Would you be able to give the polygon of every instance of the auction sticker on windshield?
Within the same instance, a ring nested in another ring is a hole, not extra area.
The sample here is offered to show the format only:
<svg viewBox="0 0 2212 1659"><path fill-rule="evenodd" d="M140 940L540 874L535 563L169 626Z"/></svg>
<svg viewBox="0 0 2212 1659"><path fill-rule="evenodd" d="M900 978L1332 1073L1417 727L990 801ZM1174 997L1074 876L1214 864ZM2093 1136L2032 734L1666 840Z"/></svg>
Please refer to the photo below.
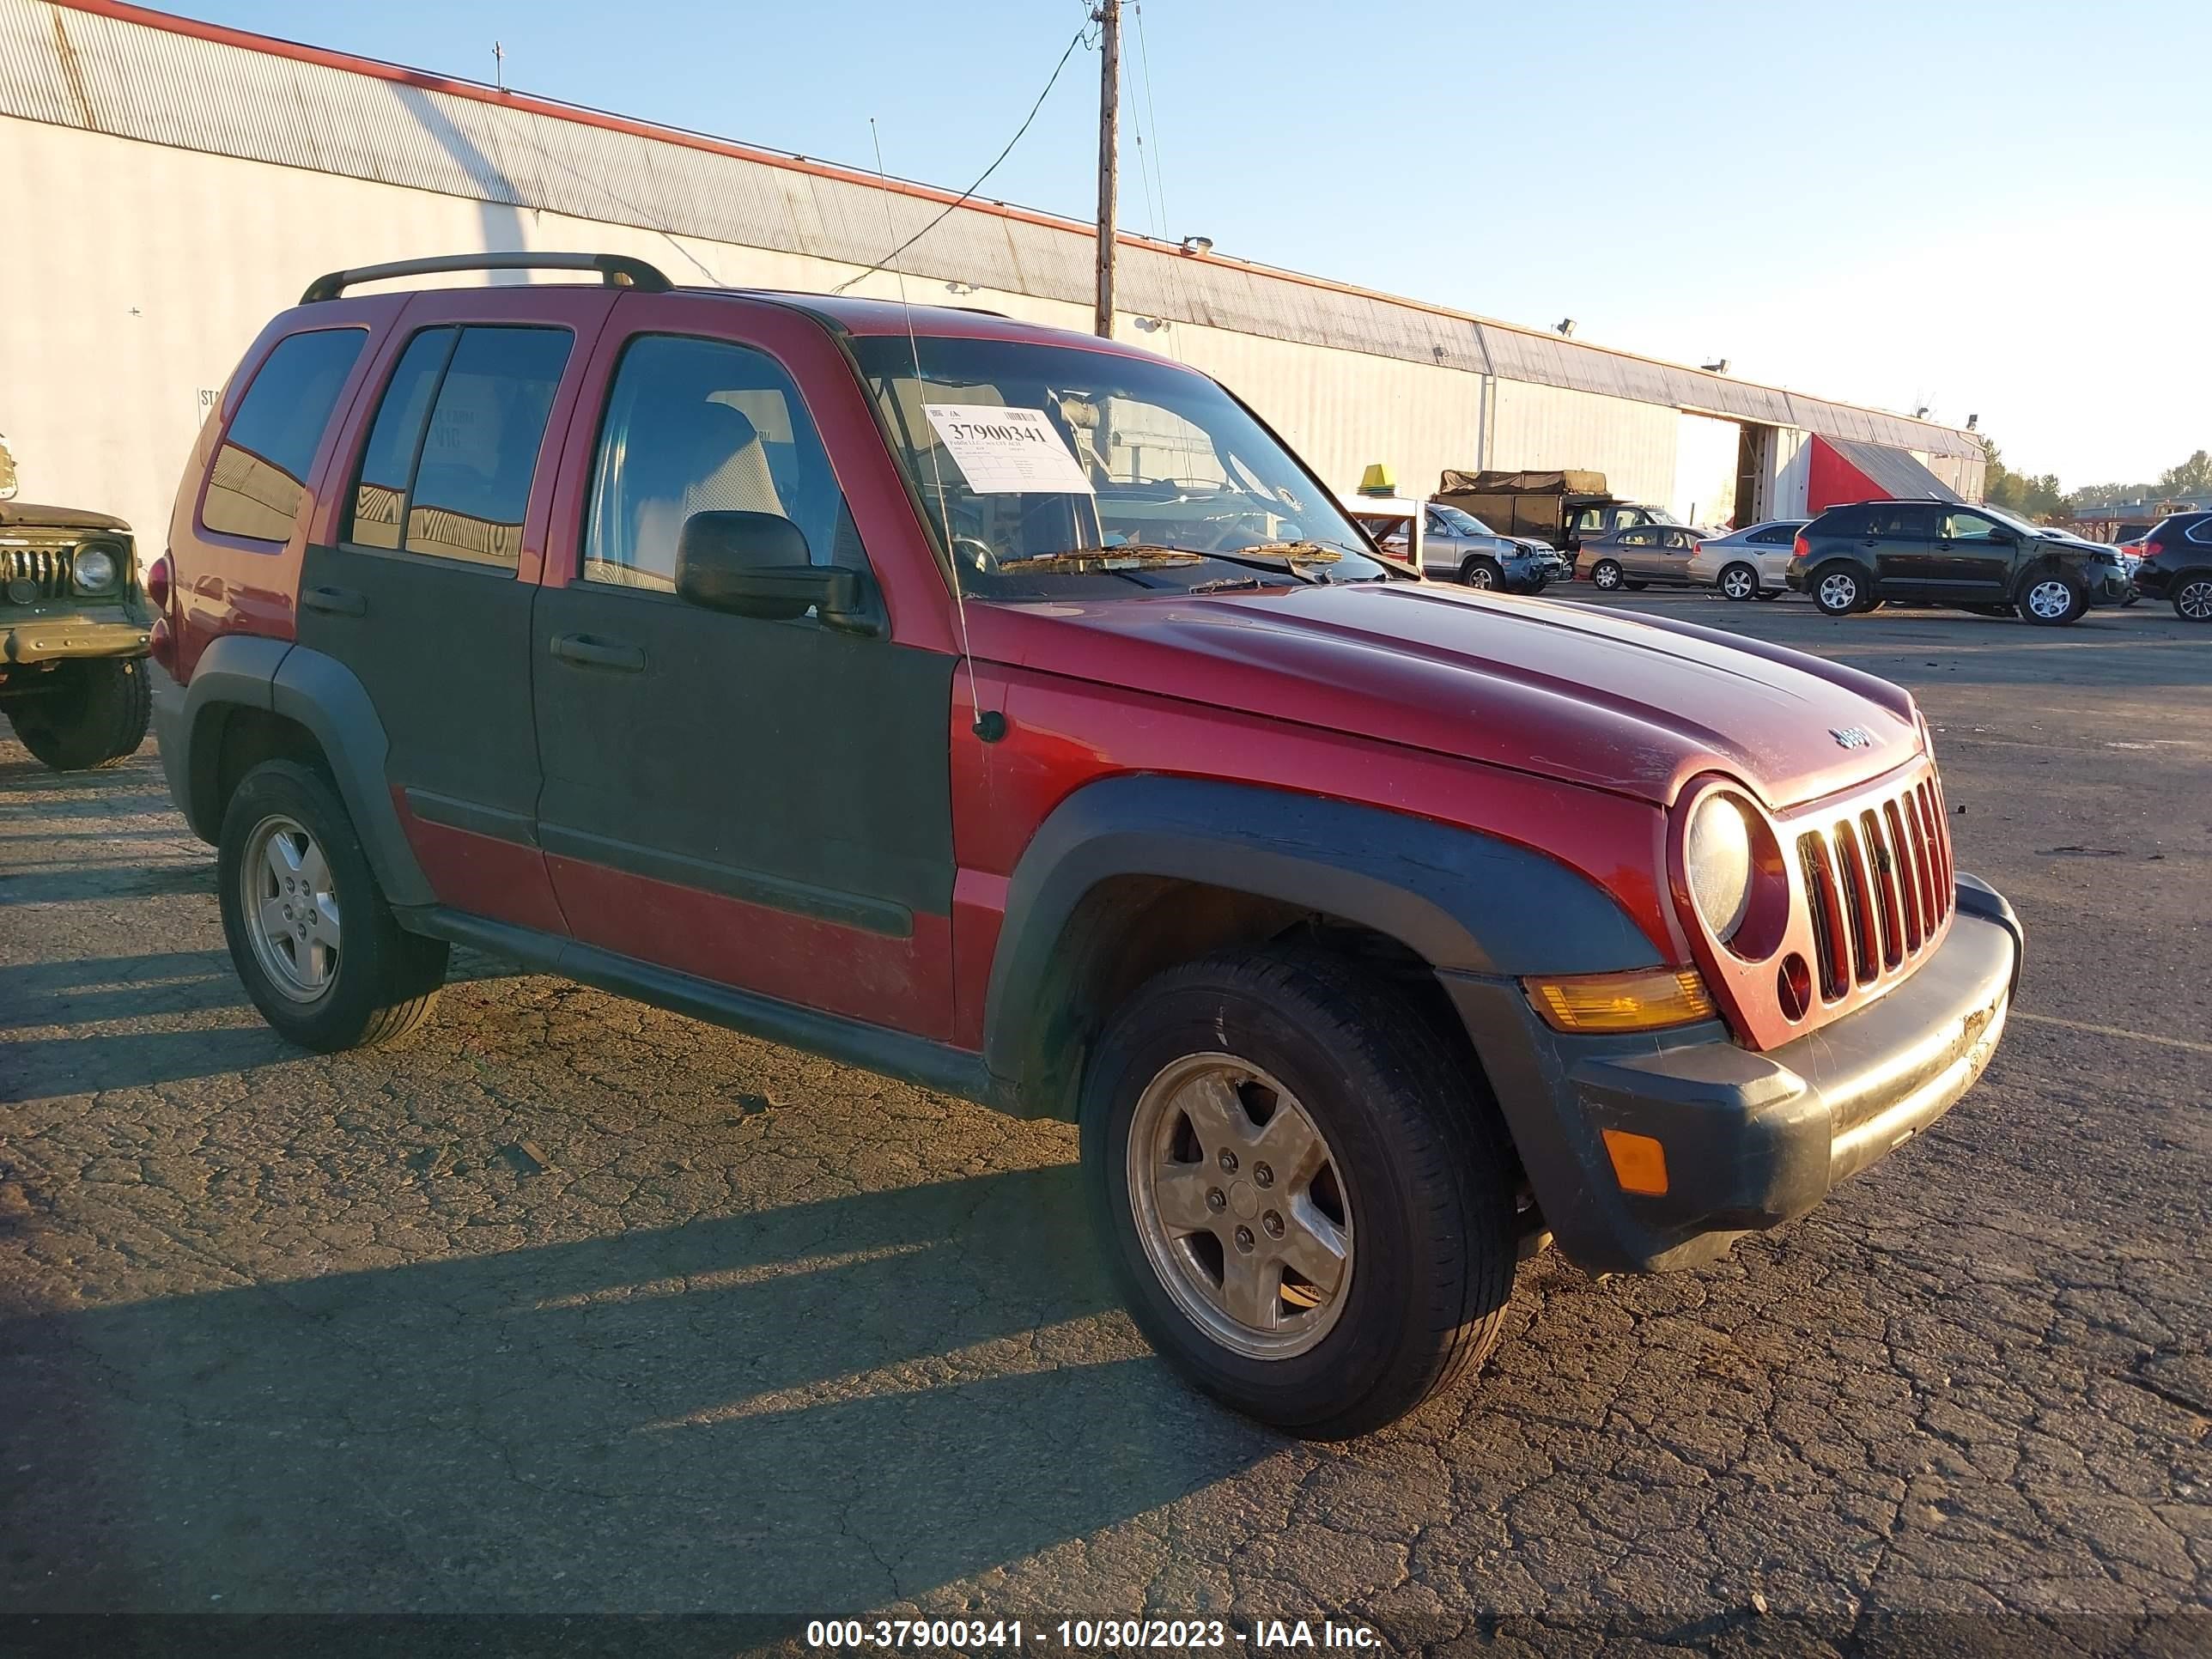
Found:
<svg viewBox="0 0 2212 1659"><path fill-rule="evenodd" d="M1062 438L1040 410L1000 406L925 404L927 416L974 491L980 494L1018 493L1095 493L1092 484Z"/></svg>

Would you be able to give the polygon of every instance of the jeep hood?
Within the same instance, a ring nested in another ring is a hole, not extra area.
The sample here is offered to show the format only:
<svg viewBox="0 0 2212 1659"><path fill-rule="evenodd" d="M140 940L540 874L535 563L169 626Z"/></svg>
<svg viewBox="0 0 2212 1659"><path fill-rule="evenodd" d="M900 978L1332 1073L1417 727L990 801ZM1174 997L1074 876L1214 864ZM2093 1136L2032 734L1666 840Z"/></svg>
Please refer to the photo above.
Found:
<svg viewBox="0 0 2212 1659"><path fill-rule="evenodd" d="M1819 798L1892 770L1919 750L1917 713L1908 693L1887 681L1814 657L1687 623L1539 599L1488 597L1437 584L1389 581L1146 599L971 605L968 613L975 654L1014 666L1374 738L1667 804L1692 777L1711 769L1734 775L1778 810Z"/></svg>
<svg viewBox="0 0 2212 1659"><path fill-rule="evenodd" d="M36 504L11 500L0 501L0 530L23 528L49 528L128 533L130 526L121 519L89 510Z"/></svg>

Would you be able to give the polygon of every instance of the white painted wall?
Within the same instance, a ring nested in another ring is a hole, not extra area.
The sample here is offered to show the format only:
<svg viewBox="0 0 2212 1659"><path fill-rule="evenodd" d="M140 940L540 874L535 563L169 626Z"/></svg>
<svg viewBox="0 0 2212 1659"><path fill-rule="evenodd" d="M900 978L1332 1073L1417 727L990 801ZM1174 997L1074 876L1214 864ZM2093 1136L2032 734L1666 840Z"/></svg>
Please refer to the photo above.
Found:
<svg viewBox="0 0 2212 1659"><path fill-rule="evenodd" d="M7 226L19 257L0 261L0 424L18 459L23 499L112 511L131 521L149 559L164 545L172 499L205 405L265 322L323 271L430 253L519 247L620 252L651 260L678 281L821 291L848 279L857 267L810 257L701 240L0 117L0 176L11 181ZM1124 315L1120 337L1214 374L1250 403L1338 489L1352 490L1370 462L1391 464L1406 494L1427 495L1443 467L1592 468L1605 471L1616 493L1657 501L1673 499L1678 418L1674 410L1574 391L1501 381L1486 455L1482 377L1467 372L1179 323L1151 331ZM1042 324L1086 330L1089 307L988 289L953 296L942 282L917 278L905 284L913 302L974 304ZM898 278L879 271L853 291L896 298Z"/></svg>
<svg viewBox="0 0 2212 1659"><path fill-rule="evenodd" d="M1488 465L1499 470L1588 469L1603 472L1614 495L1659 504L1670 502L1674 490L1679 415L1674 409L1612 398L1581 391L1500 380L1496 388L1495 428Z"/></svg>
<svg viewBox="0 0 2212 1659"><path fill-rule="evenodd" d="M1765 516L1779 519L1809 517L1809 473L1811 453L1810 434L1797 428L1778 428L1773 447L1771 494Z"/></svg>
<svg viewBox="0 0 2212 1659"><path fill-rule="evenodd" d="M1737 422L1685 412L1679 416L1674 477L1666 504L1683 521L1705 526L1725 524L1733 513L1742 429Z"/></svg>

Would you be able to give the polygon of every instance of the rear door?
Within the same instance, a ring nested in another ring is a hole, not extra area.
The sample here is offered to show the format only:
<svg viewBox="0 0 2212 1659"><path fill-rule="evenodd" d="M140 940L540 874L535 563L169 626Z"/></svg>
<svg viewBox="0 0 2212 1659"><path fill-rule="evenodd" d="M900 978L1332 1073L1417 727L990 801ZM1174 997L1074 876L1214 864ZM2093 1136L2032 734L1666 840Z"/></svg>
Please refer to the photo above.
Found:
<svg viewBox="0 0 2212 1659"><path fill-rule="evenodd" d="M1688 585L1692 580L1688 566L1698 544L1695 532L1681 527L1650 526L1658 538L1657 556L1654 562L1656 579L1674 585Z"/></svg>
<svg viewBox="0 0 2212 1659"><path fill-rule="evenodd" d="M571 437L556 541L532 634L537 721L545 770L538 830L560 903L576 939L623 956L792 1003L936 1038L951 1035L951 653L917 642L889 611L872 635L836 630L813 616L769 621L691 605L673 591L678 535L690 514L717 510L776 514L797 526L812 562L874 574L863 532L881 545L913 531L912 508L848 364L821 326L778 306L674 295L623 295L592 362L591 412Z"/></svg>
<svg viewBox="0 0 2212 1659"><path fill-rule="evenodd" d="M541 777L533 717L530 627L550 505L552 466L540 459L558 448L591 344L613 301L605 290L536 289L523 322L512 289L416 295L386 342L356 418L329 538L309 544L301 571L298 641L343 663L366 687L387 738L386 772L413 848L441 903L477 915L557 933L563 926L536 838L534 819Z"/></svg>
<svg viewBox="0 0 2212 1659"><path fill-rule="evenodd" d="M1934 502L1888 501L1872 504L1865 543L1876 570L1880 597L1911 603L1927 595L1935 574L1934 537L1936 526L1936 507Z"/></svg>

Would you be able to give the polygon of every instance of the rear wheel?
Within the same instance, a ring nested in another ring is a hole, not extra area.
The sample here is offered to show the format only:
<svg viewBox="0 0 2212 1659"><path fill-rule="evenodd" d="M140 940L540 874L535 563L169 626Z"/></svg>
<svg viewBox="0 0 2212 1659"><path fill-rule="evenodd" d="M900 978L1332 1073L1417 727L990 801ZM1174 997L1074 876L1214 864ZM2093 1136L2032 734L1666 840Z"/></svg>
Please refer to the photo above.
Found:
<svg viewBox="0 0 2212 1659"><path fill-rule="evenodd" d="M1872 597L1870 585L1858 568L1846 563L1832 563L1815 572L1809 585L1816 605L1827 616L1840 617L1861 610Z"/></svg>
<svg viewBox="0 0 2212 1659"><path fill-rule="evenodd" d="M1761 596L1757 572L1751 565L1739 562L1729 565L1722 571L1718 581L1720 590L1729 600L1740 602L1748 601Z"/></svg>
<svg viewBox="0 0 2212 1659"><path fill-rule="evenodd" d="M9 724L31 755L58 772L112 768L135 753L143 740L151 712L151 684L145 659L109 658L67 661L49 672L39 689L9 711Z"/></svg>
<svg viewBox="0 0 2212 1659"><path fill-rule="evenodd" d="M272 1028L301 1047L325 1053L392 1042L409 1035L427 1018L446 973L448 947L400 928L380 890L343 805L330 782L292 761L270 761L247 773L225 811L218 843L218 893L223 925L234 964L251 997Z"/></svg>
<svg viewBox="0 0 2212 1659"><path fill-rule="evenodd" d="M2087 595L2081 583L2069 573L2059 569L2031 575L2021 592L2017 607L2023 620L2039 626L2060 626L2073 623L2088 609Z"/></svg>
<svg viewBox="0 0 2212 1659"><path fill-rule="evenodd" d="M2197 623L2212 622L2212 573L2191 573L2182 579L2173 588L2171 601L2177 616L2185 620Z"/></svg>
<svg viewBox="0 0 2212 1659"><path fill-rule="evenodd" d="M1461 568L1461 578L1464 585L1486 591L1504 586L1503 568L1493 560L1484 556L1470 556Z"/></svg>
<svg viewBox="0 0 2212 1659"><path fill-rule="evenodd" d="M1500 1123L1434 1033L1396 993L1326 952L1286 948L1224 953L1166 971L1140 988L1111 1020L1085 1078L1080 1115L1085 1178L1131 1315L1159 1353L1194 1385L1237 1410L1297 1435L1347 1437L1389 1423L1480 1363L1497 1340L1516 1263L1514 1164Z"/></svg>
<svg viewBox="0 0 2212 1659"><path fill-rule="evenodd" d="M1610 559L1601 559L1593 567L1590 578L1593 585L1603 591L1614 591L1623 586L1624 575L1622 568L1617 562Z"/></svg>

